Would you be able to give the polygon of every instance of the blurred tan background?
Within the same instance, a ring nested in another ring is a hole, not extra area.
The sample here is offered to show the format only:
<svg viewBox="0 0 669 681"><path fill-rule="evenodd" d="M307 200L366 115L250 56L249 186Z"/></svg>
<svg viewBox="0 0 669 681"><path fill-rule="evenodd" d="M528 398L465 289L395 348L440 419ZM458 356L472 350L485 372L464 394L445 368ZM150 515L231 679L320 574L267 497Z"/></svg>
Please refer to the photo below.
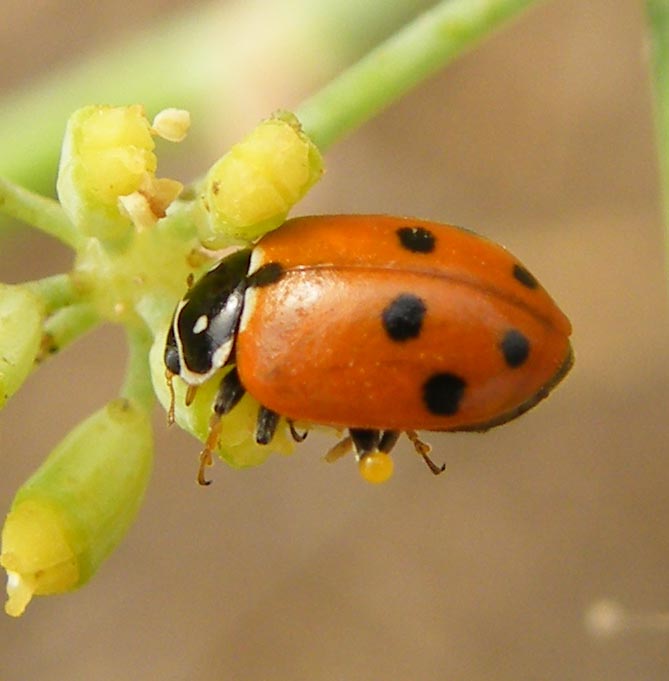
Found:
<svg viewBox="0 0 669 681"><path fill-rule="evenodd" d="M21 621L0 616L0 681L149 679L207 681L519 680L658 681L669 678L669 632L641 630L606 639L591 636L583 624L586 611L601 598L612 598L633 612L669 612L668 319L661 219L641 2L630 0L554 0L537 7L332 149L327 158L328 175L296 212L384 212L416 215L469 226L507 245L540 279L573 320L576 364L571 376L550 399L521 419L487 434L434 435L435 460L448 462L447 474L435 480L404 444L397 453L395 479L378 489L362 483L351 460L328 466L321 459L332 440L313 436L289 458L274 457L262 467L238 473L217 464L208 490L194 485L198 443L177 429L166 430L163 413L156 413L156 469L144 508L127 539L88 586L68 596L36 600ZM0 415L0 499L4 513L14 491L69 428L117 394L125 355L120 331L102 328L41 369ZM0 36L0 89L6 93L67 60L82 60L98 46L153 24L176 2L151 0L93 3L4 0ZM295 106L316 84L272 78L272 61L259 68L274 86L250 83L235 104L239 129L225 130L225 141L211 141L206 153L170 170L186 180L274 108ZM0 242L0 280L17 281L67 269L70 255L53 242L27 231L13 232Z"/></svg>

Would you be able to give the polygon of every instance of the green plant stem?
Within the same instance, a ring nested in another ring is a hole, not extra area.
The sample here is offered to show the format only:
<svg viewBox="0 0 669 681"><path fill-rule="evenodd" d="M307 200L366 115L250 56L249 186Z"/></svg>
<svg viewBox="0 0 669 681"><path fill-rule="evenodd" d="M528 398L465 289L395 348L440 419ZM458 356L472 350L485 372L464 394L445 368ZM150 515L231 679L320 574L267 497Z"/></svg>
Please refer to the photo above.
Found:
<svg viewBox="0 0 669 681"><path fill-rule="evenodd" d="M145 327L128 327L127 332L127 340L129 352L129 359L124 381L121 391L121 396L127 399L131 399L137 402L147 410L151 408L155 401L155 397L151 380L149 364L149 353L152 342L151 336Z"/></svg>
<svg viewBox="0 0 669 681"><path fill-rule="evenodd" d="M78 105L111 99L118 103L141 101L151 110L170 104L193 105L197 110L209 108L212 117L217 111L208 94L214 81L219 94L240 85L213 77L221 67L221 55L230 64L235 58L234 53L214 56L214 45L240 46L239 40L220 40L220 28L235 22L212 7L161 26L161 33L153 32L120 53L113 51L73 72L54 77L41 87L0 107L0 170L26 181L35 176L35 168L43 165L40 154L55 154L66 116ZM383 109L419 82L452 60L502 23L538 0L444 0L439 4L413 21L301 105L296 112L306 131L322 151ZM54 236L73 248L78 246L80 238L56 202L25 190L6 180L0 180L0 210ZM339 42L362 37L346 26L358 26L357 21L388 5L382 1L311 4L305 0L293 0L293 4L306 10L301 25L305 34L311 31L311 43L323 53L327 45L312 37L330 36L325 30L326 22L338 13L348 21L336 21L336 26L351 31L349 36L336 31ZM169 72L169 89L151 87L158 67L161 73ZM403 3L398 2L384 15L384 23L389 23L387 14L396 19ZM308 64L319 60L303 58L299 64L308 72ZM39 125L28 118L31 111L39 111ZM136 80L128 79L127 64L131 64ZM259 12L264 5L256 0L252 9ZM30 142L22 136L22 131L30 131Z"/></svg>
<svg viewBox="0 0 669 681"><path fill-rule="evenodd" d="M322 151L372 117L415 85L453 60L501 24L538 0L444 0L419 17L374 50L299 107L295 112L306 132Z"/></svg>
<svg viewBox="0 0 669 681"><path fill-rule="evenodd" d="M646 7L650 32L652 73L652 77L654 89L655 111L658 157L660 172L661 191L664 205L664 219L666 234L666 247L665 251L669 250L669 0L647 0ZM669 253L665 254L669 263Z"/></svg>
<svg viewBox="0 0 669 681"><path fill-rule="evenodd" d="M32 192L17 185L4 178L0 178L0 212L4 213L36 228L56 238L71 248L76 249L82 238L68 219L57 201Z"/></svg>
<svg viewBox="0 0 669 681"><path fill-rule="evenodd" d="M44 305L46 316L50 315L59 309L73 304L78 297L78 293L69 274L59 274L53 276L25 283L24 286L29 289L41 299Z"/></svg>
<svg viewBox="0 0 669 681"><path fill-rule="evenodd" d="M122 40L105 42L105 48L65 67L49 69L47 76L3 97L0 104L0 174L33 189L46 192L52 188L62 136L68 116L79 107L94 103L119 105L142 103L151 115L170 105L191 110L196 124L188 144L190 156L199 134L202 146L220 143L225 129L234 123L236 114L249 109L258 99L258 88L264 88L268 64L276 65L269 92L294 91L303 83L313 83L328 77L345 63L358 57L371 44L382 39L430 0L280 0L243 0L194 5L191 9L157 20ZM287 102L271 100L268 107L289 106Z"/></svg>
<svg viewBox="0 0 669 681"><path fill-rule="evenodd" d="M50 356L60 352L72 342L80 337L99 323L99 318L94 308L90 304L80 303L59 310L45 321L44 328L45 338L41 355L38 361L42 361Z"/></svg>

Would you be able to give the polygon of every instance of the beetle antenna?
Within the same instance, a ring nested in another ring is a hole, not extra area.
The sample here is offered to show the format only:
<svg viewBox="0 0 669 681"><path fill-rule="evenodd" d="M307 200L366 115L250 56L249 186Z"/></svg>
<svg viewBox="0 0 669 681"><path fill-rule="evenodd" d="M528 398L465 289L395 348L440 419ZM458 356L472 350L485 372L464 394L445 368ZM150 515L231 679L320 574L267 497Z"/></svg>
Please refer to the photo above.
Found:
<svg viewBox="0 0 669 681"><path fill-rule="evenodd" d="M165 373L165 377L170 397L170 402L167 414L167 420L168 426L174 425L175 419L175 395L173 383L174 375L168 368Z"/></svg>
<svg viewBox="0 0 669 681"><path fill-rule="evenodd" d="M433 462L429 455L432 446L420 439L416 431L406 431L407 436L413 445L416 452L421 456L431 472L435 475L439 475L447 468L445 463L439 466Z"/></svg>

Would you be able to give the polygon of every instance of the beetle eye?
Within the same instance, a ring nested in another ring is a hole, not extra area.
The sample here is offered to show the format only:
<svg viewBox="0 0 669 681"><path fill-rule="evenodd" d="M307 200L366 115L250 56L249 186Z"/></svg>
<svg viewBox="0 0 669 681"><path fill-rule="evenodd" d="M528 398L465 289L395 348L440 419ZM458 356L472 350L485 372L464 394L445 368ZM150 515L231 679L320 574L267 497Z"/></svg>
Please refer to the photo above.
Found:
<svg viewBox="0 0 669 681"><path fill-rule="evenodd" d="M168 337L168 341L165 349L164 358L164 362L169 372L175 375L179 375L181 369L178 350L175 344L171 344Z"/></svg>

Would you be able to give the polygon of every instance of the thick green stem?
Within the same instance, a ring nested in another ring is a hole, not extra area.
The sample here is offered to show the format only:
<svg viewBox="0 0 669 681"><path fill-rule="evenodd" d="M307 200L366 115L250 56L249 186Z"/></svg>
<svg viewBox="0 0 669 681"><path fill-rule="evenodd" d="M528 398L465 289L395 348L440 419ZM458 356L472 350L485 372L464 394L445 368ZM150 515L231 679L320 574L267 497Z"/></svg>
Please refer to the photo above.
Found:
<svg viewBox="0 0 669 681"><path fill-rule="evenodd" d="M68 345L94 327L100 320L93 306L83 303L60 309L44 323L44 339L42 352L38 360L42 361L50 356L60 352Z"/></svg>
<svg viewBox="0 0 669 681"><path fill-rule="evenodd" d="M57 201L32 192L17 185L4 178L0 178L0 212L10 216L34 227L58 239L75 250L82 238L71 223Z"/></svg>
<svg viewBox="0 0 669 681"><path fill-rule="evenodd" d="M73 304L78 297L78 293L70 275L68 274L59 274L53 276L25 283L24 286L30 290L39 297L44 306L45 313L47 316L52 314L59 309Z"/></svg>
<svg viewBox="0 0 669 681"><path fill-rule="evenodd" d="M124 381L121 391L121 396L127 399L135 400L147 410L151 408L155 401L151 379L149 364L149 353L152 342L151 336L145 327L127 328L127 338L129 353L129 359Z"/></svg>
<svg viewBox="0 0 669 681"><path fill-rule="evenodd" d="M106 42L103 50L62 69L50 69L46 77L27 88L4 96L0 102L0 174L36 190L47 191L52 187L61 139L68 116L78 108L91 103L120 105L142 103L151 114L171 105L191 110L196 124L192 135L214 132L205 139L207 145L222 138L221 132L235 122L235 116L249 108L246 103L257 101L259 87L264 89L268 63L274 65L270 92L293 91L303 83L312 83L328 77L344 63L357 57L369 43L382 38L429 0L277 0L245 0L236 2L193 3L193 8L148 25L125 40ZM273 100L267 106L284 108L290 103Z"/></svg>
<svg viewBox="0 0 669 681"><path fill-rule="evenodd" d="M300 106L295 112L302 123L305 131L322 151L372 117L418 83L450 62L501 24L538 0L443 0L437 6L417 18Z"/></svg>
<svg viewBox="0 0 669 681"><path fill-rule="evenodd" d="M657 139L658 155L660 174L661 190L664 203L664 216L667 250L669 250L669 0L647 0L646 5L651 41L651 46ZM669 263L669 252L666 256Z"/></svg>

